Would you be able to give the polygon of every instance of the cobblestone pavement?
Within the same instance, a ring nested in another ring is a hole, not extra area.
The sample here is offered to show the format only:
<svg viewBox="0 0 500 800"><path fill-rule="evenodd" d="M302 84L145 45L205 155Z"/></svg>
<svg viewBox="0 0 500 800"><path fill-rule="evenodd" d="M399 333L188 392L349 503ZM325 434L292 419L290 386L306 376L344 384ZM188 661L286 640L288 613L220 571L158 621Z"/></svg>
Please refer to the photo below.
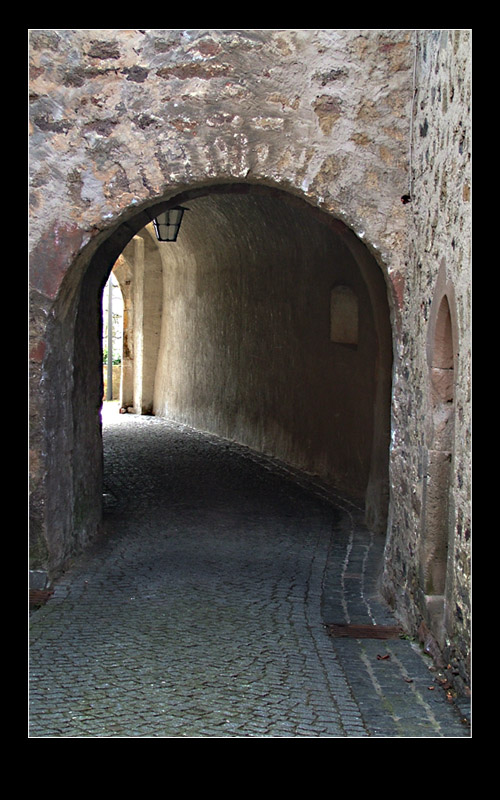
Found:
<svg viewBox="0 0 500 800"><path fill-rule="evenodd" d="M409 639L332 638L325 623L395 625L390 613L377 596L376 581L384 542L364 529L358 509L340 498L333 504L320 490L301 485L282 469L240 447L155 418L116 414L105 426L105 535L55 584L53 597L30 618L30 738L222 738L471 737L465 709L448 700L427 657Z"/></svg>

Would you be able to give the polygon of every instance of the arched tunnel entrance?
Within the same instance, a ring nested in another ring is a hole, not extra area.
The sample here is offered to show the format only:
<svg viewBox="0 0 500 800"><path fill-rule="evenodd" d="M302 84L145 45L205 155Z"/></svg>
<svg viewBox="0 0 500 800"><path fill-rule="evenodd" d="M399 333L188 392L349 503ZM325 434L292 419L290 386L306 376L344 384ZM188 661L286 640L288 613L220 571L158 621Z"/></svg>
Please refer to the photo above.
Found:
<svg viewBox="0 0 500 800"><path fill-rule="evenodd" d="M344 224L283 191L261 186L231 184L189 191L137 213L113 231L86 262L75 263L59 299L45 371L59 380L59 389L45 403L52 409L49 456L59 467L52 475L53 518L48 549L56 566L85 544L99 527L102 493L102 452L100 410L102 398L101 294L112 268L123 253L130 288L128 312L133 314L133 340L128 341L131 376L124 404L136 413L153 413L235 441L292 465L365 503L367 524L375 530L385 531L387 509L392 351L387 288L380 268L364 244ZM156 244L150 220L166 206L181 203L189 208L176 243ZM70 447L61 441L61 424L71 429ZM66 352L66 363L56 360L55 352ZM61 491L69 502L61 511Z"/></svg>

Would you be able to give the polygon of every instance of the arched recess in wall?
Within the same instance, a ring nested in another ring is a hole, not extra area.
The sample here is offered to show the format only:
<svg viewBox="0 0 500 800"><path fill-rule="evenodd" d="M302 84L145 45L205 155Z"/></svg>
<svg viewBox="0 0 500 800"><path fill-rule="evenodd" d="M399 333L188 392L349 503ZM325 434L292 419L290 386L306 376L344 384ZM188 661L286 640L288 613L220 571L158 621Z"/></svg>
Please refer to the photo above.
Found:
<svg viewBox="0 0 500 800"><path fill-rule="evenodd" d="M438 640L443 642L446 610L446 599L450 592L449 577L452 571L454 522L451 495L454 443L455 391L455 340L450 293L449 289L446 293L438 293L431 313L428 349L429 387L429 415L426 479L424 487L421 547L421 584L430 628Z"/></svg>
<svg viewBox="0 0 500 800"><path fill-rule="evenodd" d="M72 402L57 401L49 427L70 430L71 448L52 447L52 455L68 486L63 553L67 555L90 539L99 526L102 494L102 454L100 412L102 394L100 299L107 277L121 255L127 261L127 248L147 245L142 231L155 215L168 206L192 203L186 226L185 256L193 263L204 263L216 278L214 254L232 248L218 275L245 253L244 267L229 280L234 310L241 310L241 291L245 290L253 315L244 317L244 328L239 328L241 344L258 343L258 335L251 338L242 334L262 332L262 319L284 319L288 338L266 342L265 353L245 351L244 374L262 382L261 364L270 374L271 364L296 365L300 380L283 370L279 381L269 382L276 400L276 383L288 414L277 420L264 406L258 411L243 405L252 392L233 391L231 425L243 422L253 438L249 444L281 457L279 449L283 441L296 462L308 469L307 441L316 441L315 463L319 469L329 456L332 481L348 493L350 488L366 500L367 518L372 528L384 532L388 499L388 471L392 358L392 338L386 285L382 271L364 244L341 222L288 193L260 185L228 184L208 187L198 187L137 212L105 234L85 262L83 255L67 281L69 299L53 330L53 341L68 352L67 369L58 384L67 386ZM331 285L352 285L360 324L355 349L331 338ZM289 408L290 386L286 380L308 386L309 395ZM209 282L202 283L198 272L189 302L206 292ZM269 275L275 276L273 307L266 305ZM311 279L299 271L305 264L322 266ZM300 338L301 348L290 358L290 344ZM322 302L318 310L311 302L311 287ZM290 287L300 282L301 291L292 298ZM156 369L156 383L164 380L161 365ZM291 441L290 434L300 430L302 441ZM219 328L224 328L226 320L213 313ZM265 412L272 423L263 429L261 423ZM268 400L270 391L258 391L263 403ZM320 382L328 389L322 396L316 390ZM52 490L60 495L55 477ZM162 396L155 403L161 413ZM314 326L314 337L304 325ZM215 351L216 338L209 339Z"/></svg>

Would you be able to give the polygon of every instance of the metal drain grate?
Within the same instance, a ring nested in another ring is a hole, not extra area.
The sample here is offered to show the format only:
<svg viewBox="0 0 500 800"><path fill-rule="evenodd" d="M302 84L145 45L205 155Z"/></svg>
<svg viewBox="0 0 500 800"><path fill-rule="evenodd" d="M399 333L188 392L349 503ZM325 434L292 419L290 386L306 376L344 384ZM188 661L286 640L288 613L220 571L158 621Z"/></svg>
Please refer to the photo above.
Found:
<svg viewBox="0 0 500 800"><path fill-rule="evenodd" d="M404 633L400 627L394 626L364 625L327 623L326 628L329 635L337 638L341 637L346 638L369 639L394 639L398 638Z"/></svg>

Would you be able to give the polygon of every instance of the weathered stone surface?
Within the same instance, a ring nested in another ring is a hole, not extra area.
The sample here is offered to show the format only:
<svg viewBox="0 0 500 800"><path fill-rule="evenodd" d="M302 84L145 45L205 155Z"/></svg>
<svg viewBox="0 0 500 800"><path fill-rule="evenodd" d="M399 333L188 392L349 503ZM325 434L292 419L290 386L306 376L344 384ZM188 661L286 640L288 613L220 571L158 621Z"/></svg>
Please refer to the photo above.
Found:
<svg viewBox="0 0 500 800"><path fill-rule="evenodd" d="M98 335L79 346L89 320L98 320L98 293L106 274L135 233L138 216L155 203L233 183L278 188L342 223L362 241L381 269L391 314L393 352L392 421L390 463L391 489L385 586L399 612L416 631L425 613L419 557L425 499L425 466L429 449L438 448L431 432L436 428L431 369L443 367L429 360L429 349L435 346L435 322L442 297L449 301L453 336L453 458L449 491L452 522L447 590L447 657L466 681L470 617L470 32L466 30L433 31L312 29L227 30L54 29L30 31L30 230L32 309L32 458L36 555L58 566L91 536L99 508L89 511L93 493L81 495L88 452L79 436L93 442L92 421L99 415L92 398L101 396ZM94 453L90 463L98 486L99 462ZM74 406L77 393L89 395L84 406ZM449 396L451 373L439 384Z"/></svg>
<svg viewBox="0 0 500 800"><path fill-rule="evenodd" d="M43 169L45 191L33 190L39 207L32 223L32 236L37 239L51 216L60 223L67 216L88 230L114 218L141 199L152 198L179 185L214 178L266 180L294 188L344 217L384 253L392 251L391 268L400 269L392 243L397 228L402 236L406 220L399 199L406 186L409 93L413 52L410 31L386 31L382 37L375 31L214 31L60 30L32 32L32 162L35 184ZM365 142L357 158L352 158L353 142ZM76 176L81 184L81 203L75 201ZM336 172L331 171L332 150L336 155ZM70 203L67 186L70 174L73 191ZM320 179L325 167L330 173L327 181ZM321 185L322 197L311 187ZM61 199L69 199L63 211Z"/></svg>
<svg viewBox="0 0 500 800"><path fill-rule="evenodd" d="M419 542L424 533L423 517L417 511L421 503L409 504L411 495L421 499L426 493L428 448L438 445L452 452L452 460L447 501L450 505L446 602L447 628L445 639L445 658L463 678L469 669L466 641L470 642L470 616L471 376L470 372L471 320L470 115L471 93L470 56L470 31L457 30L420 32L417 38L411 160L411 202L409 206L408 255L400 342L393 389L392 512L387 549L386 583L391 589L395 603L416 626L422 606L409 599L418 595L420 585ZM453 350L452 363L432 362L430 351L442 349L436 319L443 296L450 305ZM454 421L452 442L443 443L443 423L447 423L452 410ZM440 422L435 415L436 400L446 400L450 405ZM429 438L429 425L434 431Z"/></svg>

